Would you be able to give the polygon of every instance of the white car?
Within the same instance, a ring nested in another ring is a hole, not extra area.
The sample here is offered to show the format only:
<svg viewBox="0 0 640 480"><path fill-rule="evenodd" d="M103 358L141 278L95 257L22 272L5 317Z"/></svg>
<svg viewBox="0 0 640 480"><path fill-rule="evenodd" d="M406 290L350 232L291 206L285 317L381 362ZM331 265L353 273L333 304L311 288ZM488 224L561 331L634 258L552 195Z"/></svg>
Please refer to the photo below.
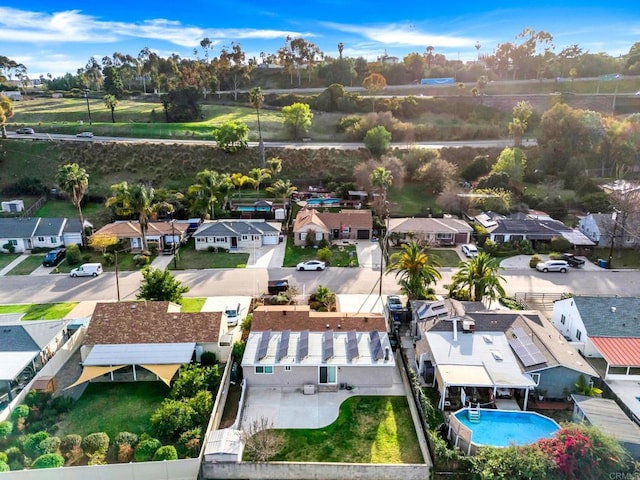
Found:
<svg viewBox="0 0 640 480"><path fill-rule="evenodd" d="M76 137L85 138L91 138L94 136L93 132L85 131L86 132L81 132L76 134Z"/></svg>
<svg viewBox="0 0 640 480"><path fill-rule="evenodd" d="M567 261L563 260L550 260L543 262L539 262L536 266L537 270L545 273L550 272L557 272L566 273L569 269L569 265Z"/></svg>
<svg viewBox="0 0 640 480"><path fill-rule="evenodd" d="M91 276L95 277L101 274L103 270L101 263L85 263L79 267L71 270L70 275L72 277Z"/></svg>
<svg viewBox="0 0 640 480"><path fill-rule="evenodd" d="M299 271L313 270L318 271L323 271L326 267L326 263L322 261L316 260L308 260L310 261L301 262L297 265L296 269Z"/></svg>
<svg viewBox="0 0 640 480"><path fill-rule="evenodd" d="M476 246L472 244L463 244L461 248L463 254L468 258L475 257L478 255L478 251Z"/></svg>
<svg viewBox="0 0 640 480"><path fill-rule="evenodd" d="M227 326L231 327L235 327L238 323L241 307L239 303L235 304L226 305L225 309L224 314L226 318L226 322Z"/></svg>

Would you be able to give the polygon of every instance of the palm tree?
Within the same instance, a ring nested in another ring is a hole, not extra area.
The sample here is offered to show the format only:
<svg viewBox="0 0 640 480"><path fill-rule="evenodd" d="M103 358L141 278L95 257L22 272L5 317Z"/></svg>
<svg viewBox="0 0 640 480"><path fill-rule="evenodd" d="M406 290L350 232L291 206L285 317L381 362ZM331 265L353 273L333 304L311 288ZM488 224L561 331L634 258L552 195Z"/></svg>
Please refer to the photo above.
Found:
<svg viewBox="0 0 640 480"><path fill-rule="evenodd" d="M386 273L396 272L396 278L400 277L399 283L403 294L407 295L410 300L425 299L430 296L429 289L429 285L436 283L437 280L441 279L441 274L437 269L440 265L436 258L428 253L428 249L423 247L414 241L402 245L402 250L391 255L389 263L386 268Z"/></svg>
<svg viewBox="0 0 640 480"><path fill-rule="evenodd" d="M88 189L88 181L89 177L85 169L81 167L75 162L70 164L66 164L60 167L57 173L56 180L59 187L68 194L73 204L77 209L80 222L81 234L81 242L84 247L85 243L84 222L81 204L84 196Z"/></svg>
<svg viewBox="0 0 640 480"><path fill-rule="evenodd" d="M137 216L142 236L143 252L148 250L146 234L151 216L156 209L158 204L154 202L155 191L152 187L148 187L141 183L130 186L124 180L123 182L110 186L113 193L112 197L108 198L106 204L107 207L113 207L118 215L127 216L133 215Z"/></svg>
<svg viewBox="0 0 640 480"><path fill-rule="evenodd" d="M261 87L258 86L253 88L249 92L249 100L252 105L256 110L258 126L259 134L259 146L260 164L263 169L265 166L265 156L264 145L262 136L261 131L261 125L259 112L261 106L264 101L264 95Z"/></svg>
<svg viewBox="0 0 640 480"><path fill-rule="evenodd" d="M190 186L188 190L190 194L195 195L200 199L204 201L206 205L206 210L211 220L215 218L215 205L218 201L218 196L221 190L221 186L223 178L221 176L217 171L206 169L196 174L196 183Z"/></svg>
<svg viewBox="0 0 640 480"><path fill-rule="evenodd" d="M370 181L373 188L377 189L378 197L377 201L378 205L377 210L378 210L378 214L382 216L386 210L386 195L388 188L390 188L393 182L393 176L390 171L382 167L376 167L370 175Z"/></svg>
<svg viewBox="0 0 640 480"><path fill-rule="evenodd" d="M118 106L119 102L116 96L108 94L104 96L103 100L106 107L110 109L111 113L112 123L115 123L115 119L114 114L115 108Z"/></svg>
<svg viewBox="0 0 640 480"><path fill-rule="evenodd" d="M486 297L492 301L505 295L505 291L500 282L505 279L498 274L500 267L498 258L494 258L484 252L480 252L477 256L459 264L459 271L453 275L452 282L449 287L450 297L463 300L480 301Z"/></svg>
<svg viewBox="0 0 640 480"><path fill-rule="evenodd" d="M266 163L267 167L266 169L270 175L271 179L277 177L282 170L282 160L278 157L271 157Z"/></svg>
<svg viewBox="0 0 640 480"><path fill-rule="evenodd" d="M248 175L249 179L249 183L253 185L259 194L259 188L261 183L265 180L271 177L270 173L264 169L256 167L250 170Z"/></svg>

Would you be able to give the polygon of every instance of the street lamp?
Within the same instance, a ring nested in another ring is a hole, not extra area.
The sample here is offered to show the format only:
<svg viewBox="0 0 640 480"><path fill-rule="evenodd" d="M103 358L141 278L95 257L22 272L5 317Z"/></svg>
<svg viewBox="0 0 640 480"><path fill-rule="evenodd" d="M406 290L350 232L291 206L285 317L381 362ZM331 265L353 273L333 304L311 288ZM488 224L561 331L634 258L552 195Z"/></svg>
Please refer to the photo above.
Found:
<svg viewBox="0 0 640 480"><path fill-rule="evenodd" d="M89 98L88 94L90 89L86 88L84 90L84 95L86 100L88 113L89 123L90 127L92 124L91 113L90 109Z"/></svg>

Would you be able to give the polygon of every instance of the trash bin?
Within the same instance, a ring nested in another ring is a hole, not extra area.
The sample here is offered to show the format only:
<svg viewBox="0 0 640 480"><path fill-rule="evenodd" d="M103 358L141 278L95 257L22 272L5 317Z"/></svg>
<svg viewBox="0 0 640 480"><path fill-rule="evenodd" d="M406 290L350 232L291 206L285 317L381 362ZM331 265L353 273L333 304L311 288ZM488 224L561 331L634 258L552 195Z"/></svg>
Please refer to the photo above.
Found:
<svg viewBox="0 0 640 480"><path fill-rule="evenodd" d="M598 259L598 266L602 268L608 268L608 261L604 259Z"/></svg>

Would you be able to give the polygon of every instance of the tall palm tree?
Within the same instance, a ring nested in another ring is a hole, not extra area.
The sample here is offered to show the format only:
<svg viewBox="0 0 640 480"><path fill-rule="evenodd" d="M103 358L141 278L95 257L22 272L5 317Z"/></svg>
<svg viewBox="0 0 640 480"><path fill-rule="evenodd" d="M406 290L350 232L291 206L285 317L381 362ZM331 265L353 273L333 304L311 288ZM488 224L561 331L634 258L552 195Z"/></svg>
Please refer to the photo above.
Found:
<svg viewBox="0 0 640 480"><path fill-rule="evenodd" d="M378 206L377 210L379 215L384 215L386 211L386 195L388 188L390 188L393 183L393 176L391 172L383 167L377 167L370 173L370 180L372 187L376 189L378 194L378 198L377 200Z"/></svg>
<svg viewBox="0 0 640 480"><path fill-rule="evenodd" d="M264 169L260 168L254 168L249 171L248 176L250 180L249 181L255 188L257 193L259 193L260 184L265 180L271 177L270 173Z"/></svg>
<svg viewBox="0 0 640 480"><path fill-rule="evenodd" d="M190 186L188 190L190 194L195 195L205 203L206 207L206 211L211 219L215 219L215 205L218 201L218 196L220 193L222 180L222 176L217 171L206 169L196 174L196 183Z"/></svg>
<svg viewBox="0 0 640 480"><path fill-rule="evenodd" d="M266 163L267 167L266 168L272 179L276 178L282 170L282 160L278 157L271 157Z"/></svg>
<svg viewBox="0 0 640 480"><path fill-rule="evenodd" d="M81 240L83 247L86 242L84 228L84 220L81 205L82 200L88 189L89 177L85 169L81 167L75 162L70 164L66 164L59 168L56 177L57 184L62 190L68 194L73 204L77 210L80 223L81 233Z"/></svg>
<svg viewBox="0 0 640 480"><path fill-rule="evenodd" d="M259 115L260 108L264 100L264 95L261 87L258 86L253 88L249 92L249 100L252 105L256 110L258 126L259 134L259 145L260 165L263 169L265 166L265 156L264 145L261 130L260 113Z"/></svg>
<svg viewBox="0 0 640 480"><path fill-rule="evenodd" d="M421 299L425 299L430 296L429 289L429 285L436 283L437 280L441 279L441 274L437 269L440 265L436 258L428 253L428 249L422 246L416 242L412 241L403 245L402 250L391 255L390 260L386 268L386 273L395 272L396 278L400 277L399 283L401 290L410 300Z"/></svg>
<svg viewBox="0 0 640 480"><path fill-rule="evenodd" d="M453 275L449 289L451 298L466 299L473 301L481 301L484 297L494 300L505 295L505 291L500 282L505 280L498 273L500 267L498 258L494 258L484 252L480 252L477 256L472 258L465 262L460 262L459 269L457 273Z"/></svg>
<svg viewBox="0 0 640 480"><path fill-rule="evenodd" d="M124 216L134 215L137 217L142 235L142 244L144 252L148 250L146 234L151 216L158 206L154 201L155 192L153 188L140 183L129 186L127 182L123 182L110 186L113 194L106 202L107 207L113 207L117 214Z"/></svg>

